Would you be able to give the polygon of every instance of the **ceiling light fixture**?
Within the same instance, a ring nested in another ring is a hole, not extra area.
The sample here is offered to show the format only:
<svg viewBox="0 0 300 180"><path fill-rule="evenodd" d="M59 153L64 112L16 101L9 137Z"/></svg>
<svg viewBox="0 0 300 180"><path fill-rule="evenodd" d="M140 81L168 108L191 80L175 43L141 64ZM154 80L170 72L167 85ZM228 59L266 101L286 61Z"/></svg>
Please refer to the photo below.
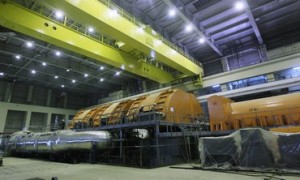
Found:
<svg viewBox="0 0 300 180"><path fill-rule="evenodd" d="M58 79L58 76L54 76L55 79Z"/></svg>
<svg viewBox="0 0 300 180"><path fill-rule="evenodd" d="M26 42L26 46L29 48L31 48L33 45L33 43L31 42Z"/></svg>
<svg viewBox="0 0 300 180"><path fill-rule="evenodd" d="M100 81L103 82L104 80L104 78L100 78Z"/></svg>
<svg viewBox="0 0 300 180"><path fill-rule="evenodd" d="M73 78L72 83L76 83L76 79L75 81Z"/></svg>
<svg viewBox="0 0 300 180"><path fill-rule="evenodd" d="M200 38L199 41L200 44L202 44L206 41L205 40L204 38Z"/></svg>
<svg viewBox="0 0 300 180"><path fill-rule="evenodd" d="M47 65L46 62L43 62L42 65L45 66Z"/></svg>
<svg viewBox="0 0 300 180"><path fill-rule="evenodd" d="M185 27L185 31L188 32L192 31L192 27L193 29L192 25L188 25Z"/></svg>
<svg viewBox="0 0 300 180"><path fill-rule="evenodd" d="M88 32L92 33L93 31L94 33L94 29L92 27L88 27Z"/></svg>
<svg viewBox="0 0 300 180"><path fill-rule="evenodd" d="M0 76L4 76L4 73L2 72L0 72Z"/></svg>
<svg viewBox="0 0 300 180"><path fill-rule="evenodd" d="M56 51L55 54L56 56L60 56L61 54L61 52L60 51Z"/></svg>
<svg viewBox="0 0 300 180"><path fill-rule="evenodd" d="M176 14L176 13L175 9L170 9L168 14L169 14L170 17L174 17Z"/></svg>
<svg viewBox="0 0 300 180"><path fill-rule="evenodd" d="M67 69L65 70L68 72L71 70Z"/></svg>
<svg viewBox="0 0 300 180"><path fill-rule="evenodd" d="M36 71L35 70L31 70L32 75L33 74L36 74Z"/></svg>
<svg viewBox="0 0 300 180"><path fill-rule="evenodd" d="M58 19L62 19L64 15L62 11L56 11L55 13L55 17Z"/></svg>
<svg viewBox="0 0 300 180"><path fill-rule="evenodd" d="M19 60L20 58L21 60L21 56L19 55L15 55L15 58Z"/></svg>
<svg viewBox="0 0 300 180"><path fill-rule="evenodd" d="M88 74L86 73L85 72L84 77L88 77Z"/></svg>
<svg viewBox="0 0 300 180"><path fill-rule="evenodd" d="M245 8L245 4L243 2L239 1L237 2L236 2L234 6L235 6L235 9L239 10L243 10Z"/></svg>
<svg viewBox="0 0 300 180"><path fill-rule="evenodd" d="M101 65L100 70L104 70L104 66L102 66Z"/></svg>
<svg viewBox="0 0 300 180"><path fill-rule="evenodd" d="M119 76L121 72L119 71L118 70L115 74L115 76Z"/></svg>
<svg viewBox="0 0 300 180"><path fill-rule="evenodd" d="M66 86L62 85L60 86L63 88Z"/></svg>

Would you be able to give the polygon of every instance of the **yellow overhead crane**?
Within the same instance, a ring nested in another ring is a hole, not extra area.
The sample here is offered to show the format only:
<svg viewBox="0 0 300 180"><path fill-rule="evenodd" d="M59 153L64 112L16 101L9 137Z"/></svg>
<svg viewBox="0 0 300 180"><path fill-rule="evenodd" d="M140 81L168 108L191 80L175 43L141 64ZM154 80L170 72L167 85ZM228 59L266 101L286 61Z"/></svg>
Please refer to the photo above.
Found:
<svg viewBox="0 0 300 180"><path fill-rule="evenodd" d="M87 2L79 0L47 0L37 2L64 12L67 16L72 18L86 26L92 26L102 33L114 38L127 48L115 48L96 40L69 27L65 21L61 22L51 19L38 12L26 8L17 4L12 1L0 2L0 25L4 26L17 31L78 53L82 54L86 56L100 61L118 68L122 67L127 71L150 79L162 83L167 83L179 78L191 76L197 77L196 84L202 85L202 78L203 70L200 64L187 58L184 54L167 45L165 40L160 36L151 34L145 31L148 27L138 26L134 19L131 21L119 15L120 8L116 14L109 14L116 11L110 8L108 1L103 1L91 0ZM182 73L178 76L174 77L174 75L160 67L152 64L146 61L139 61L134 57L128 53L126 53L126 49L131 49L134 48L144 53L146 56L155 58L155 60L173 68Z"/></svg>

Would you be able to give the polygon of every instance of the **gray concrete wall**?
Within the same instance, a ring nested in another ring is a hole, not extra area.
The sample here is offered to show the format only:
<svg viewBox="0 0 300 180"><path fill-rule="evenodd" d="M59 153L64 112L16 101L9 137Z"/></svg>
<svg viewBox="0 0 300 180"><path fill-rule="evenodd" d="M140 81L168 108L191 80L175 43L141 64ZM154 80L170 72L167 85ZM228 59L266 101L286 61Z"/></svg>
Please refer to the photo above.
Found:
<svg viewBox="0 0 300 180"><path fill-rule="evenodd" d="M69 117L73 115L78 111L76 110L65 109L59 108L46 107L40 106L30 105L14 103L0 102L0 133L5 132L10 133L13 131L15 131L24 129L28 129L31 125L34 126L46 126L45 128L50 125L51 121L51 117L53 117L53 115L62 115L58 117L60 117L65 119L69 119Z"/></svg>

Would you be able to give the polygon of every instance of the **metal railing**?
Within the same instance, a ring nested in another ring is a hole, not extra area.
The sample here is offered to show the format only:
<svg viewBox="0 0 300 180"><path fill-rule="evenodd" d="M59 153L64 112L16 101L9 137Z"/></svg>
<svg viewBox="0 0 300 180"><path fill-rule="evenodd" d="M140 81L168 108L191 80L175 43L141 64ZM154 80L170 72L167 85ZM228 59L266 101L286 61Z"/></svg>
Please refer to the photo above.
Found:
<svg viewBox="0 0 300 180"><path fill-rule="evenodd" d="M165 44L179 53L185 57L189 60L193 62L199 66L202 67L202 64L191 56L185 52L180 48L173 43L168 40L148 26L147 26L142 22L132 15L123 9L121 8L110 0L99 0L97 1L105 5L109 8L115 11L120 15L137 26L145 29L145 32L159 40L160 40Z"/></svg>
<svg viewBox="0 0 300 180"><path fill-rule="evenodd" d="M110 37L95 31L92 33L88 31L88 27L76 21L70 17L64 16L64 18L62 19L55 18L54 9L36 1L32 1L35 3L31 6L22 4L22 3L16 0L14 0L15 4L25 8L34 13L40 15L49 20L58 23L68 29L80 34L97 42L111 47L112 48L119 50L115 43L116 40ZM153 63L153 61L143 61L146 63L152 66L162 67L160 69L164 71L169 72L170 71L170 67L169 67L164 64L157 61L155 61L156 64ZM43 25L48 26L47 22Z"/></svg>

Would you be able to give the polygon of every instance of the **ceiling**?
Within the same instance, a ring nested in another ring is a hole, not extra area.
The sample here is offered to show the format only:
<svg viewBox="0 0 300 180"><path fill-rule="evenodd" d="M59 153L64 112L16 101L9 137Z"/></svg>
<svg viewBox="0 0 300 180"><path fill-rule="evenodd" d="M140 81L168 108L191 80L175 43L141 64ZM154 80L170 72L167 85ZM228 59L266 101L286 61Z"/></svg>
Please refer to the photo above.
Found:
<svg viewBox="0 0 300 180"><path fill-rule="evenodd" d="M265 47L271 49L300 41L300 1L294 0L243 0L239 1L231 0L111 0L116 4L130 13L148 25L202 63L206 63L231 54L237 51L244 51L248 49ZM80 94L99 93L106 93L129 87L139 89L143 80L152 83L151 81L112 67L81 55L32 38L5 28L1 26L0 33L0 72L4 73L0 78L7 80L15 80L26 83L49 87L50 88L59 89L63 88L69 91ZM34 43L32 47L25 45L29 41ZM60 56L56 55L57 50L61 53ZM175 10L172 16L170 10ZM186 27L191 25L191 31ZM237 6L237 2L243 3ZM122 74L116 75L117 71ZM18 59L16 55L21 55ZM32 73L34 69L36 73Z"/></svg>

